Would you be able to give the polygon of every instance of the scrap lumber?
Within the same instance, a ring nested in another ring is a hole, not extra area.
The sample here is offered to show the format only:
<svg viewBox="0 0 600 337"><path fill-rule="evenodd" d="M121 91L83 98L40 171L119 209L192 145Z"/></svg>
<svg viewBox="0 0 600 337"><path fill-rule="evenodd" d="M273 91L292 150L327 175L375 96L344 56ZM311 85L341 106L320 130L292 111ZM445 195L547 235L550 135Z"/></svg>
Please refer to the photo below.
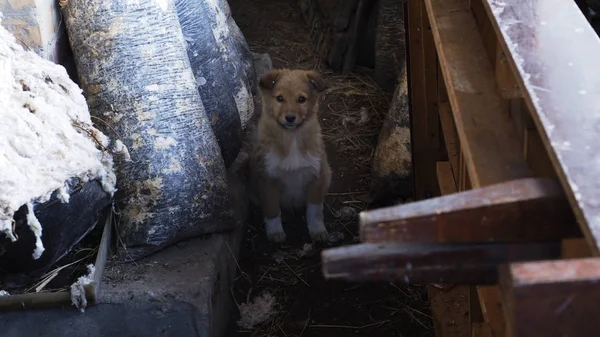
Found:
<svg viewBox="0 0 600 337"><path fill-rule="evenodd" d="M506 101L500 96L494 74L495 68L492 64L482 37L478 31L478 27L471 10L469 0L424 0L430 22L440 66L446 86L461 148L460 162L466 167L459 182L462 188L470 186L476 188L532 176L522 154L518 134L506 109ZM485 322L489 323L495 336L504 336L504 321L497 287L476 287Z"/></svg>
<svg viewBox="0 0 600 337"><path fill-rule="evenodd" d="M459 168L460 146L456 129L452 115L452 112L449 103L439 103L439 117L445 145L453 176L455 181L458 179ZM440 194L444 195L443 190ZM438 180L439 182L439 175Z"/></svg>
<svg viewBox="0 0 600 337"><path fill-rule="evenodd" d="M391 242L435 242L439 243L454 242L525 241L557 241L565 237L578 236L579 232L576 225L569 205L558 183L548 178L525 178L419 201L411 203L361 212L359 216L360 222L360 237L362 242L378 243Z"/></svg>
<svg viewBox="0 0 600 337"><path fill-rule="evenodd" d="M484 4L493 26L499 36L512 69L519 75L517 80L525 92L525 99L546 149L568 197L580 225L595 255L600 254L600 182L597 178L600 174L600 152L599 145L600 115L597 110L600 94L597 89L600 70L597 63L600 52L600 40L578 8L572 2L560 0L529 1L515 0L485 0Z"/></svg>
<svg viewBox="0 0 600 337"><path fill-rule="evenodd" d="M440 147L439 130L439 119L437 106L438 94L438 76L436 51L424 4L422 0L408 0L407 5L407 22L408 26L407 47L409 64L408 75L409 85L411 118L412 152L413 158L412 162L415 188L415 199L419 200L437 195L437 187L435 172L435 165L438 160L437 156Z"/></svg>
<svg viewBox="0 0 600 337"><path fill-rule="evenodd" d="M432 316L434 322L436 337L468 337L471 330L470 319L471 321L471 313L469 310L469 286L465 285L454 285L449 289L435 285L430 285L428 288L428 297L430 301ZM446 195L456 193L456 182L453 175L451 164L447 161L436 163L436 173L441 195Z"/></svg>
<svg viewBox="0 0 600 337"><path fill-rule="evenodd" d="M536 262L516 263L500 268L500 285L502 289L505 311L511 336L516 337L597 337L600 329L600 321L596 318L600 310L600 258L585 258L581 259Z"/></svg>
<svg viewBox="0 0 600 337"><path fill-rule="evenodd" d="M383 244L367 243L333 248L322 252L323 270L325 277L329 279L339 279L352 282L375 281L416 283L487 284L495 284L498 279L498 265L514 262L545 260L560 257L560 242L549 242L547 243L490 243L466 245L462 244L423 244L389 243Z"/></svg>
<svg viewBox="0 0 600 337"><path fill-rule="evenodd" d="M467 170L473 187L484 186L521 178L529 177L531 173L524 160L518 138L510 117L506 111L504 99L498 94L493 68L488 58L467 0L426 0L425 3L431 24L434 39L456 126Z"/></svg>

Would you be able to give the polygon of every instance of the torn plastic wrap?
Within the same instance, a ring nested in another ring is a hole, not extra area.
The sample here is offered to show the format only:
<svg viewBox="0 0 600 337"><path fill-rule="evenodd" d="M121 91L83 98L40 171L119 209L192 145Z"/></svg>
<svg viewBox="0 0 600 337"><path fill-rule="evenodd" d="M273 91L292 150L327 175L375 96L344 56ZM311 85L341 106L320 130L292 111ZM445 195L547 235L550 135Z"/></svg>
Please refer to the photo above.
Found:
<svg viewBox="0 0 600 337"><path fill-rule="evenodd" d="M257 88L252 56L247 43L242 33L231 15L231 11L227 0L197 0L195 6L201 6L206 8L208 23L212 30L220 51L224 60L224 72L229 76L230 89L235 99L242 127L245 130L247 123L251 118L254 110L253 103L253 95L257 93Z"/></svg>
<svg viewBox="0 0 600 337"><path fill-rule="evenodd" d="M391 104L382 126L373 160L371 191L371 196L374 202L393 203L413 198L413 180L411 135L407 78L405 64L401 66L401 71Z"/></svg>
<svg viewBox="0 0 600 337"><path fill-rule="evenodd" d="M173 0L150 0L135 2L123 0L108 1L96 0L69 0L62 9L65 17L71 45L74 51L80 81L87 96L91 112L101 118L117 132L129 150L131 162L117 161L118 197L120 215L117 234L121 243L118 253L124 260L139 259L178 241L195 236L230 230L236 226L227 186L225 167L218 144L205 111L190 64Z"/></svg>
<svg viewBox="0 0 600 337"><path fill-rule="evenodd" d="M226 67L226 61L222 56L211 27L208 23L207 2L192 0L175 0L178 15L184 37L187 43L187 51L190 62L205 109L220 147L226 167L230 166L239 152L241 147L242 127L237 105L232 93L236 86L239 76L235 73L225 73L233 67ZM241 68L243 64L236 64L234 68Z"/></svg>
<svg viewBox="0 0 600 337"><path fill-rule="evenodd" d="M14 228L18 240L14 242L4 236L0 236L0 269L4 274L5 287L21 287L48 271L53 265L63 257L91 231L95 228L103 213L107 211L112 202L112 197L105 191L98 180L91 180L84 183L77 179L71 179L68 183L66 192L70 195L68 203L63 203L58 197L58 193L54 192L49 200L43 203L33 203L34 213L38 221L42 224L43 234L42 238L45 249L39 259L33 259L32 252L36 247L36 239L28 223L28 216L29 210L27 205L23 205L14 215ZM23 275L17 277L17 273Z"/></svg>

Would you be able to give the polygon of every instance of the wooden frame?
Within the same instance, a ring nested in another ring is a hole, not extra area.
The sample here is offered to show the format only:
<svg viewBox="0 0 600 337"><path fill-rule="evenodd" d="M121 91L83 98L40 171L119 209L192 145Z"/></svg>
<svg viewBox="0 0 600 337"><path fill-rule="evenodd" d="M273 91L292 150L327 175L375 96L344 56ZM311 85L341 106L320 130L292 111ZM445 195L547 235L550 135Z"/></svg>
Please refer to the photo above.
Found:
<svg viewBox="0 0 600 337"><path fill-rule="evenodd" d="M323 267L326 277L346 279L456 284L449 292L431 286L429 290L437 336L484 336L507 337L597 336L600 329L598 297L600 289L600 179L600 101L600 40L574 2L561 0L408 0L406 14L416 202L360 213L362 244L323 251ZM461 308L450 312L444 305L450 301ZM468 312L467 318L457 316L456 312Z"/></svg>

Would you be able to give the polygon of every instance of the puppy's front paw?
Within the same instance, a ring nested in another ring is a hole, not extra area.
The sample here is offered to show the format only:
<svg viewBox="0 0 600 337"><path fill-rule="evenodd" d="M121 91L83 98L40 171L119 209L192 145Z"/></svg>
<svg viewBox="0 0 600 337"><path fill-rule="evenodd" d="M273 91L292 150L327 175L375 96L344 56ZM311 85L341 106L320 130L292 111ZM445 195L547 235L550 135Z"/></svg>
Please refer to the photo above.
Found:
<svg viewBox="0 0 600 337"><path fill-rule="evenodd" d="M323 242L328 240L329 235L325 227L323 226L322 230L314 229L309 230L310 235L312 240L314 241Z"/></svg>
<svg viewBox="0 0 600 337"><path fill-rule="evenodd" d="M281 218L282 217L278 216L269 220L265 218L265 222L267 238L272 242L280 243L286 240L286 235L284 231L282 225Z"/></svg>
<svg viewBox="0 0 600 337"><path fill-rule="evenodd" d="M269 241L276 243L281 243L285 241L286 239L286 235L282 230L281 232L277 232L267 233L267 237Z"/></svg>
<svg viewBox="0 0 600 337"><path fill-rule="evenodd" d="M328 233L324 224L323 217L323 204L311 204L309 203L306 210L307 226L311 237L313 241L326 241L328 238Z"/></svg>

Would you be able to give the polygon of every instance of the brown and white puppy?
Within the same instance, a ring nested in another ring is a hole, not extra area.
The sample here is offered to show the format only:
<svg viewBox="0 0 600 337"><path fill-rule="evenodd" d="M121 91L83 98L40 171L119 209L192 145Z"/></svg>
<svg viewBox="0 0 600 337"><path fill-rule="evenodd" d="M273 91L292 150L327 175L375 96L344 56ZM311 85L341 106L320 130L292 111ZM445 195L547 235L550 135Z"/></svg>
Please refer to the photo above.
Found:
<svg viewBox="0 0 600 337"><path fill-rule="evenodd" d="M327 239L328 234L324 224L323 201L330 184L331 172L322 138L321 129L317 116L319 101L326 84L318 72L312 71L282 69L269 71L260 78L259 85L263 108L254 133L253 150L250 156L250 183L254 191L254 202L260 204L266 227L266 232L270 241L281 242L286 239L281 220L281 209L294 210L305 209L307 226L312 239L318 241Z"/></svg>

